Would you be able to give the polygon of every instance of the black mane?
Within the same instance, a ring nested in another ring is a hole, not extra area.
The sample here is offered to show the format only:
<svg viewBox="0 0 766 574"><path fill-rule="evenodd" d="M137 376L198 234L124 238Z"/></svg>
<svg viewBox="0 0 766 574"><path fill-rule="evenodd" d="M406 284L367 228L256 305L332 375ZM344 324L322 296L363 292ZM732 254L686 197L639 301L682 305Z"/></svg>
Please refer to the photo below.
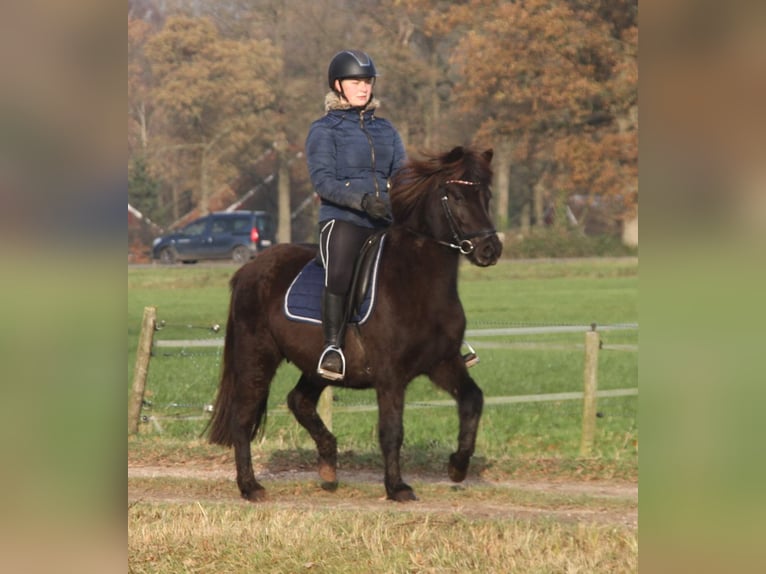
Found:
<svg viewBox="0 0 766 574"><path fill-rule="evenodd" d="M490 165L492 151L479 152L473 149L458 146L448 152L427 155L422 160L410 159L392 178L390 195L394 220L398 223L417 220L424 209L424 202L429 195L442 187L445 181L452 180L470 181L487 186L491 183L493 174Z"/></svg>

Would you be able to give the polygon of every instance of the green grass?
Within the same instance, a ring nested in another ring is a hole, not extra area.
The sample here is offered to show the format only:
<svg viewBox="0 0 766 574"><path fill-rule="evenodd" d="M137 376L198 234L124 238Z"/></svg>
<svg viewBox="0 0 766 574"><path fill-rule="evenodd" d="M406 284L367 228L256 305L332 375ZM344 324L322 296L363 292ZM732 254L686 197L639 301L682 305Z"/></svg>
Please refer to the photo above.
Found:
<svg viewBox="0 0 766 574"><path fill-rule="evenodd" d="M634 259L560 261L506 261L485 270L465 264L461 265L460 291L470 330L493 326L637 323L638 262ZM576 400L486 406L477 441L476 472L507 474L526 468L530 473L542 459L546 468L595 476L635 477L637 473L637 396L600 399L596 442L591 462L578 460L582 404ZM143 308L153 304L166 327L155 334L155 340L222 337L208 328L215 324L225 325L228 303L228 280L235 268L227 266L128 269L128 378L131 382ZM143 413L157 416L162 433L151 423L142 423L140 435L128 444L133 457L152 456L166 444L163 456L172 456L168 451L197 439L205 426L203 406L215 400L221 349L156 349L150 365L146 397L153 405ZM477 338L473 340L482 361L470 372L487 397L582 391L583 333ZM405 440L403 455L405 468L441 469L448 454L454 450L457 433L457 415L454 407L405 410ZM299 376L293 365L283 364L273 382L265 437L254 450L300 463L313 460L313 442L286 410L285 397ZM343 412L341 406L375 405L375 392L335 389L333 428L347 464L380 465L375 412ZM637 388L638 331L603 331L601 337L607 348L599 354L599 389ZM420 377L408 388L407 403L448 399L447 395ZM609 345L629 345L632 350L609 350ZM217 447L198 447L211 454Z"/></svg>

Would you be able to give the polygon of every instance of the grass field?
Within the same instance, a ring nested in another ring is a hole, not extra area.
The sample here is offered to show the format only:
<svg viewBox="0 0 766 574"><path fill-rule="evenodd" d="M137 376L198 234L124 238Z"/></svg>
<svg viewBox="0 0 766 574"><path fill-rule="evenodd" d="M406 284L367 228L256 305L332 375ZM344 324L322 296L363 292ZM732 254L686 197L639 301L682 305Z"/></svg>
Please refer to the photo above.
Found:
<svg viewBox="0 0 766 574"><path fill-rule="evenodd" d="M460 287L470 329L519 325L615 324L637 322L637 261L630 259L551 262L505 262L486 270L463 265ZM154 305L166 327L156 333L155 340L222 337L208 327L225 323L228 300L227 283L232 267L184 267L130 269L128 297L128 377L131 381L143 306ZM583 333L569 333L483 338L472 341L482 360L471 372L487 397L582 391ZM197 438L204 428L204 406L214 401L220 364L221 348L157 348L150 367L146 398L152 406L143 412L156 417L156 425L144 424L141 436L152 436L161 430L162 437L183 440ZM581 405L578 400L490 406L485 409L476 452L490 459L512 461L519 456L576 457L579 444ZM601 399L596 455L617 465L620 474L635 472L637 453L637 396ZM452 407L405 411L405 451L426 464L453 449L458 420ZM607 349L599 353L599 389L637 388L638 330L605 331L601 338ZM273 442L282 448L313 449L310 439L286 411L285 398L299 376L293 365L283 364L274 381L270 398L270 415L261 449L268 451ZM376 412L340 412L333 421L340 449L377 457ZM424 378L413 381L408 390L407 402L442 401L449 397ZM334 405L341 410L350 405L375 405L374 391L335 390Z"/></svg>
<svg viewBox="0 0 766 574"><path fill-rule="evenodd" d="M430 521L424 513L387 507L356 509L352 515L330 508L242 507L233 484L233 459L229 450L209 445L200 436L206 422L204 407L215 399L221 348L156 348L150 365L144 414L151 417L128 442L128 465L231 469L231 477L221 484L192 478L172 486L130 477L129 546L132 571L245 571L257 565L260 571L384 572L523 571L546 572L634 572L637 552L634 530L561 519L554 515L465 517L435 513ZM578 399L486 405L468 478L490 483L483 495L500 501L507 491L490 486L505 481L600 481L636 484L638 467L638 396L599 398L596 442L591 457L579 458L582 404ZM460 292L470 329L516 326L638 323L638 264L636 258L553 261L505 261L489 269L461 266ZM153 304L165 326L155 334L155 341L221 337L209 327L225 324L228 302L228 282L233 266L128 268L128 378L131 382L143 308ZM581 391L583 382L583 333L481 337L471 340L482 360L471 372L487 398ZM444 476L445 460L455 448L458 421L454 406L414 407L449 398L425 379L415 379L408 390L402 463L404 476ZM253 446L254 465L265 472L313 469L316 454L310 438L286 410L285 397L297 379L295 368L285 363L272 384L269 417L264 434ZM375 406L374 392L334 389L333 432L338 436L340 479L346 471L381 473L375 410L353 411L352 406ZM598 370L599 389L636 389L638 385L638 330L602 331ZM278 484L273 487L282 505L328 496L312 484L302 486ZM349 484L334 496L380 498L383 484ZM542 511L580 506L602 508L603 498L563 502L548 492ZM138 494L184 490L201 493L175 503ZM417 486L422 498L444 499L455 494L449 487ZM350 561L344 532L353 539L361 562ZM455 538L472 540L477 546L463 554ZM245 539L258 550L242 556ZM207 559L220 567L203 567Z"/></svg>

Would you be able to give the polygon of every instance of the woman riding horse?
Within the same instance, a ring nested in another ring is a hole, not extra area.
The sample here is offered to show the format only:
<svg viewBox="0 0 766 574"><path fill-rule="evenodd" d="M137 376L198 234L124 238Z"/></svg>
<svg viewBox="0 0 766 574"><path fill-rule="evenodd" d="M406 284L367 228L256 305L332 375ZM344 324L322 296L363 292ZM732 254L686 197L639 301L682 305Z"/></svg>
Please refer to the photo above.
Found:
<svg viewBox="0 0 766 574"><path fill-rule="evenodd" d="M319 240L321 260L326 271L321 313L325 343L316 372L328 380L342 380L345 370L345 358L342 351L346 322L345 309L355 259L365 241L374 233L390 224L391 220L388 186L389 177L405 162L405 151L399 134L389 121L374 115L380 103L373 96L373 88L377 74L375 64L365 52L344 49L333 57L328 70L329 93L325 97L325 115L311 125L306 142L306 157L312 183L321 200L319 215Z"/></svg>
<svg viewBox="0 0 766 574"><path fill-rule="evenodd" d="M465 478L474 447L483 405L483 393L470 375L461 352L466 321L457 286L459 261L462 256L481 268L496 263L503 249L489 215L492 150L482 152L456 147L451 151L419 161L410 160L393 176L390 194L394 222L387 231L380 258L375 303L365 324L354 324L345 337L346 376L334 386L376 389L378 405L377 429L384 465L384 483L388 499L403 501L416 499L412 488L401 479L400 452L403 442L403 415L406 387L416 376L425 375L456 400L459 425L457 450L449 456L448 476L457 483ZM238 488L245 499L256 501L265 497L265 489L254 477L250 443L264 423L271 382L281 362L288 359L303 374L288 396L288 407L315 442L319 457L319 475L328 484L336 481L337 439L325 426L316 409L321 392L331 383L316 373L316 358L323 346L323 335L318 325L290 320L284 309L285 295L298 274L317 257L317 247L285 243L270 247L236 272L231 281L231 298L226 330L221 381L211 420L210 442L234 447Z"/></svg>

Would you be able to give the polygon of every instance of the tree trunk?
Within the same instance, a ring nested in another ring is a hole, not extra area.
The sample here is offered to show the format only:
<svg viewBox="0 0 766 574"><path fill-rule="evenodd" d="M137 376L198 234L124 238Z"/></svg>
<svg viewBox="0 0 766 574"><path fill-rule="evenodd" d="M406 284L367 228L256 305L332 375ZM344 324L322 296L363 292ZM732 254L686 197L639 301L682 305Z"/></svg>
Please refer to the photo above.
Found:
<svg viewBox="0 0 766 574"><path fill-rule="evenodd" d="M493 170L495 175L493 189L496 201L495 224L498 231L505 231L508 227L509 216L510 178L512 143L509 137L502 140L496 148L493 163Z"/></svg>
<svg viewBox="0 0 766 574"><path fill-rule="evenodd" d="M522 235L526 237L530 234L531 220L531 215L530 204L528 200L524 202L524 203L521 209L520 222L521 231Z"/></svg>
<svg viewBox="0 0 766 574"><path fill-rule="evenodd" d="M408 153L409 138L409 123L405 120L407 119L403 119L398 122L397 130L399 133L403 143L406 152Z"/></svg>
<svg viewBox="0 0 766 574"><path fill-rule="evenodd" d="M278 220L277 239L279 243L289 243L291 239L290 183L288 149L286 135L282 133L278 135L275 145L277 153L278 176L277 181L278 203Z"/></svg>
<svg viewBox="0 0 766 574"><path fill-rule="evenodd" d="M207 145L202 151L202 155L200 165L201 170L200 179L200 193L198 205L199 214L203 216L209 213L210 188L208 168L208 161L209 149Z"/></svg>
<svg viewBox="0 0 766 574"><path fill-rule="evenodd" d="M277 238L279 243L289 243L292 235L291 228L290 183L290 179L289 170L286 152L281 152L279 158L278 183L278 210L279 214L278 233Z"/></svg>
<svg viewBox="0 0 766 574"><path fill-rule="evenodd" d="M172 217L171 221L177 221L179 217L179 196L178 183L174 182L171 185L171 196L172 198L171 203L171 207Z"/></svg>
<svg viewBox="0 0 766 574"><path fill-rule="evenodd" d="M433 52L431 58L431 71L429 81L429 85L428 96L430 100L427 107L428 111L425 121L426 126L425 143L425 148L429 150L434 150L438 148L439 144L438 130L440 110L440 100L437 88L437 82L439 78L439 74L437 70L437 53Z"/></svg>
<svg viewBox="0 0 766 574"><path fill-rule="evenodd" d="M534 221L534 226L540 228L544 226L544 186L541 179L533 186L533 206L535 223Z"/></svg>
<svg viewBox="0 0 766 574"><path fill-rule="evenodd" d="M145 157L147 153L148 143L148 133L147 124L145 103L141 101L139 108L140 136L142 153Z"/></svg>

